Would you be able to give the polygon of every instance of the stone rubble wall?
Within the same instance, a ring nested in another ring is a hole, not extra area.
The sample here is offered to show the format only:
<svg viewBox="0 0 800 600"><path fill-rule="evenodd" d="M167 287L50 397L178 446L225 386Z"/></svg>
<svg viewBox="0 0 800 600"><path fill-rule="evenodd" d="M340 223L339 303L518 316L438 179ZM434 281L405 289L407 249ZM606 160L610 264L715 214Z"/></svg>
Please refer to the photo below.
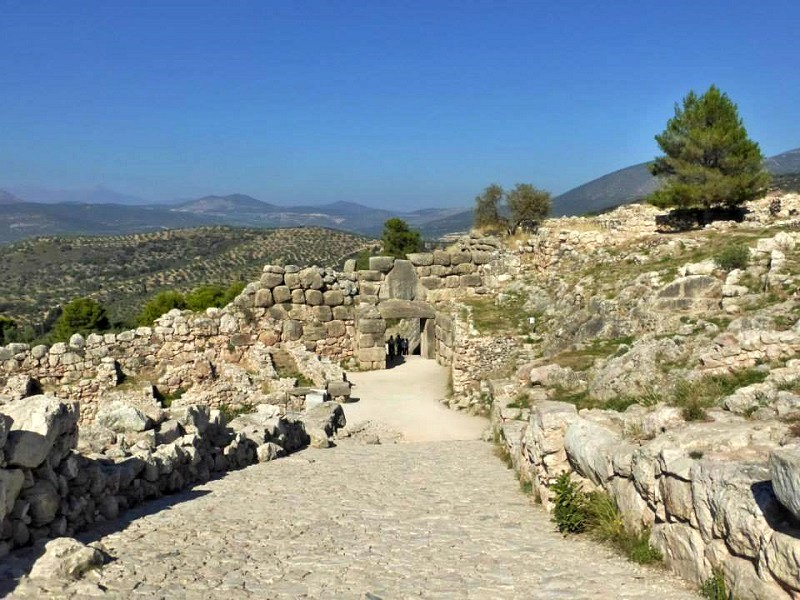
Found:
<svg viewBox="0 0 800 600"><path fill-rule="evenodd" d="M591 254L604 251L623 250L632 240L645 238L658 234L657 217L663 214L661 210L647 204L633 204L622 206L607 213L591 217L566 217L550 219L531 236L518 240L516 253L527 256L533 268L542 273L552 271L563 260L577 254ZM800 194L771 194L762 199L747 204L747 213L743 222L737 227L758 228L768 225L774 226L778 220L788 227L800 228ZM731 222L718 221L708 224L706 229L719 230L731 229ZM780 199L781 209L777 215L771 215L768 208L775 198Z"/></svg>
<svg viewBox="0 0 800 600"><path fill-rule="evenodd" d="M349 261L343 272L315 267L265 265L260 280L249 284L231 304L221 309L211 308L202 313L173 310L159 318L152 327L143 327L118 333L75 335L67 342L44 345L11 344L0 348L0 400L14 397L1 387L16 376L27 376L39 382L49 392L63 399L82 402L81 418L86 423L94 417L100 399L120 369L127 377L143 375L157 382L162 393L172 393L217 380L221 375L242 381L257 373L263 379L275 375L270 363L269 348L284 345L298 347L322 357L328 371L334 363L362 369L385 368L384 334L387 324L377 307L388 300L410 302L408 316L415 317L422 311L430 318L435 318L434 305L445 307L451 297L483 290L483 275L498 256L498 242L473 236L450 251L411 254L408 260L396 260L391 257L372 257L368 270L355 270L355 261ZM229 404L240 404L244 387L235 384L208 386L203 399L216 407ZM319 363L302 359L297 362L302 374L322 386ZM449 361L448 345L437 342L435 346ZM329 374L341 381L341 372Z"/></svg>
<svg viewBox="0 0 800 600"><path fill-rule="evenodd" d="M78 450L79 406L77 402L66 403L50 396L39 395L15 400L2 406L0 420L0 557L15 548L43 538L71 535L97 522L115 519L124 510L149 499L176 492L207 480L214 474L282 456L312 442L302 421L280 415L276 407L266 405L265 410L226 423L222 414L203 405L184 406L166 410L118 402L107 408L95 427L80 431L82 450ZM323 424L320 416L311 416L311 430L340 427L338 420Z"/></svg>
<svg viewBox="0 0 800 600"><path fill-rule="evenodd" d="M796 519L778 499L770 481L776 475L763 460L770 452L788 454L789 497L796 500L800 447L780 448L787 426L780 423L762 424L759 428L744 420L738 424L707 422L686 424L648 440L633 441L622 435L623 421L631 415L595 410L577 411L573 404L537 399L531 409L510 408L519 389L512 382L493 382L492 423L521 480L531 483L536 496L548 511L553 509L550 488L560 474L567 472L586 490L603 489L616 501L627 528L634 531L650 528L652 545L662 553L667 567L699 585L706 581L715 569L722 571L728 588L737 599L774 600L796 598L800 593L800 573L797 568L800 545ZM664 418L665 413L676 409L666 408L650 414L650 419Z"/></svg>

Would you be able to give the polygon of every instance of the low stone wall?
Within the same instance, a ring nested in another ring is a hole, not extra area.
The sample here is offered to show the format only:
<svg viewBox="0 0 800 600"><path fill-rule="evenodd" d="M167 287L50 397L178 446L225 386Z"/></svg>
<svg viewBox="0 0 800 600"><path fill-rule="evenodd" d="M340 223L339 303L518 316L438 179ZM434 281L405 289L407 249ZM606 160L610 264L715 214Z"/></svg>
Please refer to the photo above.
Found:
<svg viewBox="0 0 800 600"><path fill-rule="evenodd" d="M405 301L418 303L406 306L405 316L435 318L432 305L483 286L482 275L495 254L484 250L463 249L452 252L439 251L409 255L409 260L397 260L391 257L371 257L369 270L356 271L351 260L344 272L312 267L266 265L259 281L250 283L229 306L196 314L189 311L171 311L157 320L153 327L143 327L119 333L75 335L67 342L31 347L26 344L12 344L0 348L0 374L6 378L15 375L27 375L41 382L49 390L65 399L93 402L102 390L105 373L104 361L115 360L126 374L137 374L144 370L191 367L186 369L188 381L171 380L166 391L173 391L210 376L220 364L258 363L266 356L262 349L289 342L300 342L310 351L334 361L353 364L362 369L385 368L384 336L386 316L374 310L387 301Z"/></svg>
<svg viewBox="0 0 800 600"><path fill-rule="evenodd" d="M673 430L659 427L669 422L671 407L647 414L604 411L578 411L570 404L538 399L530 411L508 407L518 389L515 385L496 385L492 416L493 424L511 456L521 480L529 481L545 508L552 510L550 487L561 473L568 472L587 490L602 488L615 500L629 529L651 528L651 544L661 552L668 567L700 585L716 570L722 571L728 588L737 599L788 599L800 596L800 573L796 570L800 547L796 518L787 509L795 495L797 472L790 476L800 456L800 450L794 447L779 448L787 434L787 425L775 422L757 427L751 422L701 422L686 424ZM771 452L782 455L786 478L784 504L780 502L770 481L776 474L763 460ZM650 440L633 441L621 435L629 420L636 420L635 428L667 431Z"/></svg>
<svg viewBox="0 0 800 600"><path fill-rule="evenodd" d="M329 435L345 424L340 406L330 402L315 414L309 413L309 436L303 421L282 416L275 406L263 405L256 413L240 417L227 424L222 414L203 405L184 406L164 411L153 407L139 407L121 402L108 406L96 425L80 431L82 452L77 450L79 410L78 403L64 403L50 396L39 395L14 401L2 406L0 420L0 557L12 549L43 538L70 535L99 521L115 519L122 511L143 501L178 491L208 480L213 474L280 457L309 444L325 446Z"/></svg>

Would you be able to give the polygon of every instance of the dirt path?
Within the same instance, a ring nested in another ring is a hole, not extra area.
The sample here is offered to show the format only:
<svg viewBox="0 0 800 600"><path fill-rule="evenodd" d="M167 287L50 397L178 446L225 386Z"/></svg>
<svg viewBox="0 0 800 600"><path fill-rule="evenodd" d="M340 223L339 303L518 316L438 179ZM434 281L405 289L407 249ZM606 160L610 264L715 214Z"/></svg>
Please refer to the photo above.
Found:
<svg viewBox="0 0 800 600"><path fill-rule="evenodd" d="M405 441L478 440L489 425L487 420L451 410L439 402L447 393L447 369L432 361L409 355L404 363L387 370L356 373L352 373L347 377L354 383L353 396L359 400L343 405L348 423L353 424L367 420L379 422L400 433Z"/></svg>

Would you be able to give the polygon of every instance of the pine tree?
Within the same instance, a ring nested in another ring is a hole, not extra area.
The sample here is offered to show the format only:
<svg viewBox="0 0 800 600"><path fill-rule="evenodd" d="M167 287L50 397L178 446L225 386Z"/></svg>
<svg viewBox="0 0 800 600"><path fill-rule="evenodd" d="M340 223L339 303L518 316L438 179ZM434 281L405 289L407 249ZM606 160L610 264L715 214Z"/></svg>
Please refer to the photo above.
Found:
<svg viewBox="0 0 800 600"><path fill-rule="evenodd" d="M94 332L106 330L110 327L106 308L90 298L80 298L72 301L63 307L63 311L54 324L53 336L56 341L67 341L73 333L78 333L85 335Z"/></svg>
<svg viewBox="0 0 800 600"><path fill-rule="evenodd" d="M665 155L655 159L650 168L654 175L664 178L664 185L648 199L651 203L663 208L709 208L715 206L734 207L764 194L769 182L769 175L763 167L763 156L757 143L749 139L735 104L713 84L705 94L698 96L692 91L683 99L682 106L676 104L674 117L669 120L665 130L655 138Z"/></svg>
<svg viewBox="0 0 800 600"><path fill-rule="evenodd" d="M397 258L405 258L406 254L420 251L422 244L421 236L419 232L410 230L408 224L403 220L399 218L392 218L385 221L382 239L383 245L383 252L387 255Z"/></svg>

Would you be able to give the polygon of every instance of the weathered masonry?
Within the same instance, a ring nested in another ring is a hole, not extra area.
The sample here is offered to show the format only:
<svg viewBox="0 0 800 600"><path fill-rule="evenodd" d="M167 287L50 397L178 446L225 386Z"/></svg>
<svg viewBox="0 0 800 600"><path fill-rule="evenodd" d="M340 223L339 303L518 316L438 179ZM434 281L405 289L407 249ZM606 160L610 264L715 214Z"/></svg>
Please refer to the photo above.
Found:
<svg viewBox="0 0 800 600"><path fill-rule="evenodd" d="M167 393L215 378L229 366L249 372L270 368L271 351L287 343L299 344L317 355L351 369L385 369L385 339L395 332L411 340L413 352L450 366L453 344L452 301L462 295L484 292L485 277L491 277L499 250L490 240L469 237L454 250L412 254L404 261L390 257L371 257L368 270L355 270L355 261L348 261L343 272L315 267L266 265L260 280L250 283L235 301L223 309L209 309L202 313L174 310L159 318L152 327L142 327L120 333L75 335L67 342L31 347L23 343L0 347L0 377L7 379L13 375L27 375L41 383L51 393L63 399L82 401L81 420L93 418L95 402L119 369L127 375L145 374Z"/></svg>

